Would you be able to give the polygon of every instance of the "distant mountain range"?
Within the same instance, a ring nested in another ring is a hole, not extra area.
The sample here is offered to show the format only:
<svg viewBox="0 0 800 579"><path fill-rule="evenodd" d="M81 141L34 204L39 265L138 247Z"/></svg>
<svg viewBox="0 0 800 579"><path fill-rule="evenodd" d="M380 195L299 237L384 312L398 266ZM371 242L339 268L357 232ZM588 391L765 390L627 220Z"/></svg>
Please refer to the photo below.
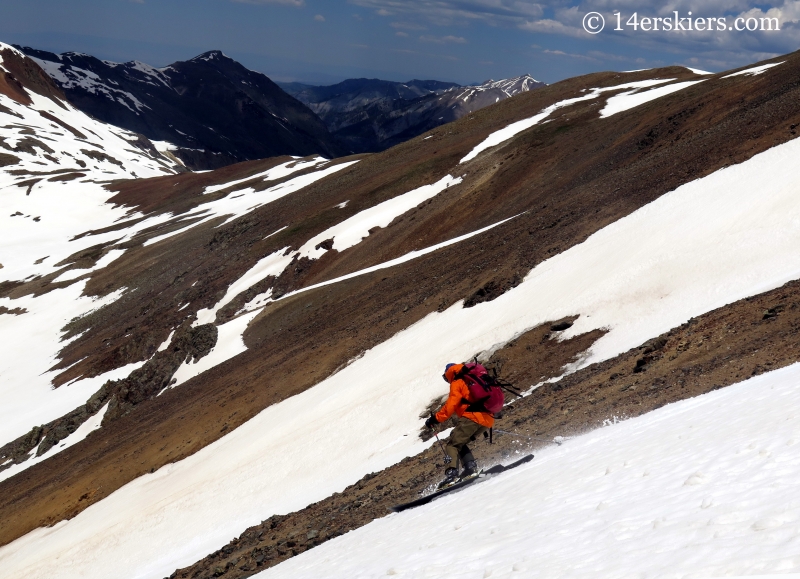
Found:
<svg viewBox="0 0 800 579"><path fill-rule="evenodd" d="M158 68L136 61L121 64L102 60L89 55L69 52L60 55L26 47L17 47L37 62L55 82L74 106L100 120L147 136L162 150L168 150L192 169L211 169L240 161L285 155L303 156L313 154L335 157L345 152L335 141L319 118L305 106L287 94L263 74L249 70L220 51L210 51L189 60Z"/></svg>
<svg viewBox="0 0 800 579"><path fill-rule="evenodd" d="M352 153L381 151L417 136L440 125L456 120L479 109L523 92L546 86L529 75L498 81L490 80L476 86L461 86L453 83L413 80L403 83L371 79L352 79L330 86L312 86L299 83L277 83L287 92L305 104L321 118L338 141Z"/></svg>
<svg viewBox="0 0 800 579"><path fill-rule="evenodd" d="M348 154L381 151L513 95L546 85L528 75L469 87L435 80L412 80L404 83L374 79L352 79L330 86L315 86L299 83L275 83L262 73L253 72L216 49L159 69L138 61L115 63L73 51L60 54L16 46L44 69L73 106L97 119L148 137L162 153L175 158L192 170L214 169L241 161L288 155L301 156L317 154L332 158Z"/></svg>

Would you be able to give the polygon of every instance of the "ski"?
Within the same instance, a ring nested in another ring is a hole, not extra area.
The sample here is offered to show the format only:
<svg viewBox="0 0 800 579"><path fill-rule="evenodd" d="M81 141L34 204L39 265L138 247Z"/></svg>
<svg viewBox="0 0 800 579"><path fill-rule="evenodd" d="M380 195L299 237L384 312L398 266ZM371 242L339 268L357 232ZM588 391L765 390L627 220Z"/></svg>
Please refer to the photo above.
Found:
<svg viewBox="0 0 800 579"><path fill-rule="evenodd" d="M391 507L390 511L397 512L401 512L405 510L426 504L444 495L465 487L473 483L501 473L531 461L534 457L534 454L529 454L514 462L506 465L496 465L486 470L481 472L477 475L463 480L459 480L446 487L439 489L428 495L412 501Z"/></svg>

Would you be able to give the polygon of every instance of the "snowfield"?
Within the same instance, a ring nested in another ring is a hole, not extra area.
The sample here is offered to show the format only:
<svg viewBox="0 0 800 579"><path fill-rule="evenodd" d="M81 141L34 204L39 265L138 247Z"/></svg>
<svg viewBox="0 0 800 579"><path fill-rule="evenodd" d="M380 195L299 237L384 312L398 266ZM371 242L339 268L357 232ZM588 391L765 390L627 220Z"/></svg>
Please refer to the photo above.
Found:
<svg viewBox="0 0 800 579"><path fill-rule="evenodd" d="M261 579L354 579L390 576L421 578L542 578L599 579L640 577L655 578L695 578L777 574L800 571L800 388L800 363L789 367L595 431L541 451L531 463L409 511L387 516L303 553L257 575Z"/></svg>
<svg viewBox="0 0 800 579"><path fill-rule="evenodd" d="M424 448L415 435L420 426L419 412L435 396L442 395L441 364L468 359L544 322L580 314L567 336L607 327L608 331L577 366L606 360L703 313L800 277L800 205L796 182L800 140L794 140L674 190L534 268L523 283L494 300L464 310L459 303L440 313L434 312L311 389L268 408L226 436L184 460L137 479L70 520L29 534L0 549L0 566L9 576L51 579L57 577L105 578L112 567L118 576L159 578L204 556L247 528L273 514L297 510ZM505 505L522 499L520 489L542 488L560 498L544 505L543 493L530 499L549 516L535 519L551 533L535 544L528 562L517 552L493 558L493 548L478 549L464 576L510 573L515 564L523 575L536 573L548 541L586 550L579 576L629 576L646 562L645 576L698 572L723 574L730 558L730 572L788 571L799 566L793 510L796 506L797 447L785 444L798 435L792 412L798 405L789 385L798 370L775 373L774 396L747 396L740 404L730 392L748 392L769 378L762 378L624 424L544 453L531 466L469 491L476 493L514 484L503 491ZM497 535L510 543L528 540L513 531L535 514L534 510L488 508ZM748 464L745 437L755 438L758 471L744 472L742 485L704 495ZM394 539L402 553L439 543L409 539L394 531ZM425 555L401 555L378 573L399 572ZM433 576L452 576L458 566L438 566L446 558L424 559ZM441 519L422 511L404 516L430 525ZM654 490L685 486L685 490L657 501ZM660 481L650 489L628 482L627 476ZM766 498L754 482L760 475L777 499ZM337 431L337 437L320 437L316 425ZM682 409L699 409L683 428ZM603 547L621 549L619 556L600 557ZM697 461L678 469L687 453L696 453ZM566 575L566 555L552 561ZM580 485L605 476L609 475L587 491ZM589 497L571 504L571 492ZM381 421L363 421L366 414L383 416ZM560 518L556 503L573 519ZM743 528L763 533L743 537ZM462 517L477 517L473 509L467 509ZM607 444L604 437L623 432ZM395 517L375 524L392 525ZM706 497L708 509L698 507Z"/></svg>
<svg viewBox="0 0 800 579"><path fill-rule="evenodd" d="M0 298L0 305L10 309L23 308L27 311L19 316L5 315L0 326L0 341L7 345L7 354L0 359L0 398L5 402L0 408L0 446L26 433L34 426L49 422L82 404L107 380L127 377L116 370L99 377L77 381L53 390L50 382L59 372L42 372L59 363L59 352L65 345L61 329L71 320L109 304L122 296L120 291L96 300L82 294L87 281L76 279L105 267L124 254L123 250L111 249L91 268L66 270L58 276L57 281L76 280L72 285L36 297L31 295L16 299ZM112 194L100 184L88 180L37 184L28 196L24 188L14 186L0 187L0 228L10 234L0 238L0 281L11 281L52 274L64 266L55 266L74 253L96 245L121 243L133 239L144 231L166 224L176 218L171 212L145 217L139 212L105 203ZM316 181L348 167L358 161L328 165L328 161L319 157L310 162L296 162L292 168L274 167L271 174L258 175L268 180L290 175L294 170L316 166L317 170L293 178L261 191L250 188L231 192L221 198L201 204L193 211L179 217L187 226L149 239L144 244L156 243L179 234L213 219L225 218L219 225L250 212L262 205L295 192ZM100 234L79 236L84 232L130 222L130 226ZM38 216L38 222L24 216ZM96 171L88 177L98 179ZM215 357L218 363L228 358ZM134 368L126 367L129 374ZM243 351L243 345L235 353Z"/></svg>

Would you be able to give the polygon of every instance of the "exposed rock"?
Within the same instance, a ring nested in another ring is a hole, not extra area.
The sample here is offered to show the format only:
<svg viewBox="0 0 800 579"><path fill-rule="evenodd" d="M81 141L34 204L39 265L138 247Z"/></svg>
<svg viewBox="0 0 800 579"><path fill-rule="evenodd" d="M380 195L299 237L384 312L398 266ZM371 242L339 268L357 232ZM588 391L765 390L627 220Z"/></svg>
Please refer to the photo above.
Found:
<svg viewBox="0 0 800 579"><path fill-rule="evenodd" d="M124 379L106 382L85 404L64 416L45 425L35 427L27 434L0 448L0 461L6 462L9 458L13 461L0 468L0 471L27 460L35 447L37 457L43 455L61 441L77 430L79 426L100 410L105 404L109 405L102 422L104 426L128 413L138 404L155 396L167 386L182 363L195 361L207 355L216 344L218 331L212 323L193 328L187 323L176 331L171 343L164 351L158 352L147 363Z"/></svg>
<svg viewBox="0 0 800 579"><path fill-rule="evenodd" d="M70 52L59 55L26 47L17 47L42 66L60 87L72 105L100 120L175 146L169 153L178 158L191 169L214 169L240 161L285 155L302 156L320 154L330 158L344 152L321 121L304 105L284 92L264 75L250 70L218 51L210 51L187 61L176 62L164 68L157 68L135 61L122 64L107 62L85 54ZM132 145L155 153L147 143L133 141Z"/></svg>

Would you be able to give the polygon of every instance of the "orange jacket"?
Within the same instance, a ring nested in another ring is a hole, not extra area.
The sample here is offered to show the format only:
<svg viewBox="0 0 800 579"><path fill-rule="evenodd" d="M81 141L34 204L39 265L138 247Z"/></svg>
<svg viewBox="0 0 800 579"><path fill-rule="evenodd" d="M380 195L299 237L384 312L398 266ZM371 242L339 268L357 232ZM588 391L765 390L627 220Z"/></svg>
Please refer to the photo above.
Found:
<svg viewBox="0 0 800 579"><path fill-rule="evenodd" d="M439 412L435 414L436 419L441 423L450 418L454 413L460 417L464 417L488 428L492 428L494 421L494 417L489 412L467 412L469 404L461 402L464 398L470 403L474 403L477 399L470 395L469 388L463 379L454 379L455 375L462 369L463 364L457 364L452 366L446 371L445 376L450 383L450 392L448 398Z"/></svg>

